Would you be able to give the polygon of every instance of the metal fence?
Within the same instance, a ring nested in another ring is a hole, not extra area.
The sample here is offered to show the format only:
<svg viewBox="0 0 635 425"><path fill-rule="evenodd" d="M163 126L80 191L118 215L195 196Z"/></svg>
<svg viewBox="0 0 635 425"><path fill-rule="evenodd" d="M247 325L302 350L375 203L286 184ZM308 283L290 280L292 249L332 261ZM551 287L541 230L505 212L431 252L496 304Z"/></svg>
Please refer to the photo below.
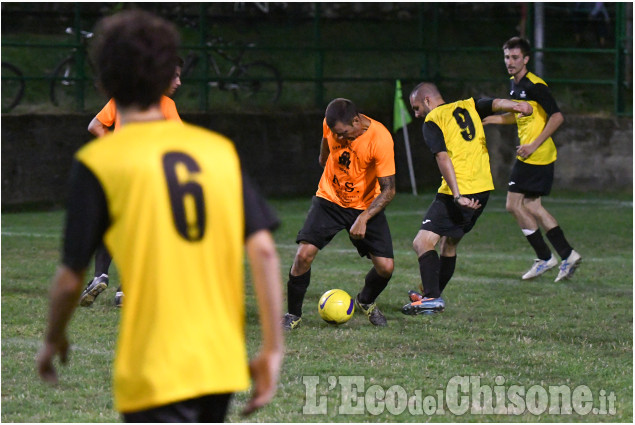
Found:
<svg viewBox="0 0 635 425"><path fill-rule="evenodd" d="M589 112L616 115L632 115L632 3L607 3L597 16L593 10L581 10L578 3L141 3L136 6L147 8L169 19L180 28L183 40L182 55L186 61L182 85L175 98L181 111L240 110L293 112L302 109L321 109L332 97L349 97L367 109L391 107L395 80L400 78L406 90L423 79L436 82L449 99L470 96L506 96L508 83L501 47L506 38L521 34L538 43L529 66L541 65L540 75L548 82L562 109L568 112ZM90 43L87 32L100 17L130 6L124 3L4 3L2 7L2 76L3 112L46 111L96 111L105 101L94 85L95 71L87 54ZM19 105L9 108L13 93L21 93ZM22 75L15 74L10 64L19 69Z"/></svg>

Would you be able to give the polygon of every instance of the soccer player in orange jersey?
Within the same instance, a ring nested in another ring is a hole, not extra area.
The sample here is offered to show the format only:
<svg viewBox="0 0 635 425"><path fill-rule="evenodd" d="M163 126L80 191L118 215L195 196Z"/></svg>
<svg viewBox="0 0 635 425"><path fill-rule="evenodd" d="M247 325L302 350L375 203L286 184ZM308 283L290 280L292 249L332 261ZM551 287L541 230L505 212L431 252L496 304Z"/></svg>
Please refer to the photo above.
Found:
<svg viewBox="0 0 635 425"><path fill-rule="evenodd" d="M106 289L109 283L109 269L112 258L102 242L95 252L95 264L94 277L88 283L80 298L80 305L84 307L91 306L98 295ZM88 127L88 131L96 137L101 137L107 135L110 129L114 124L114 132L120 128L119 114L117 114L116 104L113 97L91 121ZM176 64L175 72L168 89L161 98L160 103L160 110L165 119L182 122L180 117L176 108L175 102L170 98L180 86L181 82L180 78L183 65L183 59L179 57ZM121 307L122 305L124 294L120 287L118 287L115 294L115 306Z"/></svg>
<svg viewBox="0 0 635 425"><path fill-rule="evenodd" d="M328 104L323 123L323 134L319 161L324 170L306 220L296 239L299 246L289 274L288 288L288 312L283 319L283 327L288 330L295 328L300 324L303 300L310 282L311 266L319 251L327 245L338 232L346 230L351 241L360 255L371 259L373 266L366 276L364 286L355 298L356 306L367 315L370 322L376 326L385 326L388 322L374 301L387 285L394 269L392 239L384 211L395 195L395 177L394 144L390 133L380 122L360 113L350 100L338 98Z"/></svg>

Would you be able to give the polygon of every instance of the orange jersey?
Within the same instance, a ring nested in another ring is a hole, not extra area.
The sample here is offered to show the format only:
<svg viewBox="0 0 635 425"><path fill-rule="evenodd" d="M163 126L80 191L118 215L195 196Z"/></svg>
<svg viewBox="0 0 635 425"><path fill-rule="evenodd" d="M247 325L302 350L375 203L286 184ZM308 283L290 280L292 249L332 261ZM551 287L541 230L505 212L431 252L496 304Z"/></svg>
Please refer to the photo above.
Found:
<svg viewBox="0 0 635 425"><path fill-rule="evenodd" d="M379 122L367 117L371 123L367 130L360 136L351 142L343 145L331 131L324 120L323 125L323 138L327 140L329 148L329 153L316 195L343 207L361 210L367 209L373 201L380 193L378 178L395 175L394 144L390 132Z"/></svg>
<svg viewBox="0 0 635 425"><path fill-rule="evenodd" d="M116 131L120 129L120 124L116 109L115 101L112 97L109 101L96 116L97 120L107 127L115 126L114 130ZM182 122L176 108L175 102L170 98L166 96L162 96L160 103L160 107L164 117L168 120L174 120L180 122Z"/></svg>

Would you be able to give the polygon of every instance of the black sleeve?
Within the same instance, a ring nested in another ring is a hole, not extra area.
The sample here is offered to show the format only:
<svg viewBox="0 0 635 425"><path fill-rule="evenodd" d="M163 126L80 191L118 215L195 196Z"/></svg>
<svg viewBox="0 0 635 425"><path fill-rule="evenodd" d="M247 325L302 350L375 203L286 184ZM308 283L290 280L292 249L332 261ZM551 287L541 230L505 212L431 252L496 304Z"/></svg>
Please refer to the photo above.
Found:
<svg viewBox="0 0 635 425"><path fill-rule="evenodd" d="M254 187L246 173L242 171L243 191L243 195L245 222L245 240L252 234L260 230L266 229L272 231L276 229L281 224L272 208L267 203Z"/></svg>
<svg viewBox="0 0 635 425"><path fill-rule="evenodd" d="M69 197L68 198L62 257L62 263L75 271L81 271L87 267L109 224L109 217L106 198L102 187L95 175L81 162L74 160L71 168Z"/></svg>
<svg viewBox="0 0 635 425"><path fill-rule="evenodd" d="M443 133L436 123L430 121L426 121L423 126L423 134L425 142L432 152L434 154L447 150Z"/></svg>
<svg viewBox="0 0 635 425"><path fill-rule="evenodd" d="M477 112L480 118L483 119L488 116L493 115L493 110L492 110L494 98L481 98L476 100L475 104Z"/></svg>
<svg viewBox="0 0 635 425"><path fill-rule="evenodd" d="M528 90L528 94L530 99L535 101L540 104L547 114L548 117L560 111L554 98L550 90L546 85L542 84L533 84Z"/></svg>

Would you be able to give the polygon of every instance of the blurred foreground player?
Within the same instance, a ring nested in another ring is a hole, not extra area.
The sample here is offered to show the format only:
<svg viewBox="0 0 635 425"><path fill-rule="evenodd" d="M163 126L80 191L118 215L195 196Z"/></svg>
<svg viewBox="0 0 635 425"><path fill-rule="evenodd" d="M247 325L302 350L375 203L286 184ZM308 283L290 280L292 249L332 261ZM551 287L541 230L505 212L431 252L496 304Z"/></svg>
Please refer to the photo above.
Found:
<svg viewBox="0 0 635 425"><path fill-rule="evenodd" d="M44 345L37 357L38 372L44 381L57 382L53 359L57 354L65 363L70 345L65 332L80 295L85 271L96 247L103 238L120 271L126 299L122 314L114 368L115 407L127 422L218 422L224 419L232 393L248 389L250 372L254 382L254 393L244 410L246 414L268 403L275 394L283 352L283 340L279 320L282 299L279 263L270 230L277 225L277 218L243 177L233 143L221 135L190 125L165 120L157 103L172 78L178 43L177 30L168 22L142 11L128 11L104 19L98 28L94 54L103 89L116 100L123 129L78 150L73 164L62 261L52 284L50 310ZM263 335L263 347L247 367L244 327L243 255L245 246L252 270Z"/></svg>

